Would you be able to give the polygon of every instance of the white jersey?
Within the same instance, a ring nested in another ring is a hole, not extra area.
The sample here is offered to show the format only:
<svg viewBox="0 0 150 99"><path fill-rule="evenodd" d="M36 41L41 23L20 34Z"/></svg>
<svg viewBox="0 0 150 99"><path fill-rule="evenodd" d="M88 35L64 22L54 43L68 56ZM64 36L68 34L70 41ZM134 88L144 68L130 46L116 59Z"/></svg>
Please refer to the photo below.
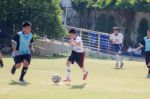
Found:
<svg viewBox="0 0 150 99"><path fill-rule="evenodd" d="M110 40L115 44L122 44L124 39L124 37L122 33L118 33L118 35L115 35L114 33L110 35Z"/></svg>
<svg viewBox="0 0 150 99"><path fill-rule="evenodd" d="M72 47L73 49L72 50L79 53L83 53L84 51L83 43L81 37L77 36L74 40L74 42L79 43L80 42L81 43L80 46L73 45Z"/></svg>

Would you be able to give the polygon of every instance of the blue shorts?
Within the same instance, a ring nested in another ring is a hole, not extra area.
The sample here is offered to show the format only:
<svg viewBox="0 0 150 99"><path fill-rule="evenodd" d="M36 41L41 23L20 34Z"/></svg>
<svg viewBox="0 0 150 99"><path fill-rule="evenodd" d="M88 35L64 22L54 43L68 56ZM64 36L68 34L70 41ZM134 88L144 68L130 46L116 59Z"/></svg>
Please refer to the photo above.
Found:
<svg viewBox="0 0 150 99"><path fill-rule="evenodd" d="M122 52L122 45L120 44L112 44L112 51L116 52L117 53Z"/></svg>
<svg viewBox="0 0 150 99"><path fill-rule="evenodd" d="M14 57L14 61L16 65L17 64L21 63L25 60L30 64L31 59L31 55L29 54L25 54L23 55L19 55Z"/></svg>

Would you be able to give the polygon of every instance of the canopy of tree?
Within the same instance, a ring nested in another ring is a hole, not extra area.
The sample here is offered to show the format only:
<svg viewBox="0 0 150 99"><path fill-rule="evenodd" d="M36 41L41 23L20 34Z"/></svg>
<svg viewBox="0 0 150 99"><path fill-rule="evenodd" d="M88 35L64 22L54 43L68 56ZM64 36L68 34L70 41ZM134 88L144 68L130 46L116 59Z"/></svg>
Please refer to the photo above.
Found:
<svg viewBox="0 0 150 99"><path fill-rule="evenodd" d="M140 11L146 11L146 12L150 11L150 0L72 0L73 4L73 5L76 9L91 8L106 9L112 10L110 9L125 10Z"/></svg>
<svg viewBox="0 0 150 99"><path fill-rule="evenodd" d="M61 27L62 22L61 13L62 11L60 7L60 0L0 0L0 24L5 24L6 29L8 33L10 36L21 30L23 20L24 21L28 21L32 22L33 26L32 28L32 32L38 34L57 34L55 35L62 33L62 25Z"/></svg>

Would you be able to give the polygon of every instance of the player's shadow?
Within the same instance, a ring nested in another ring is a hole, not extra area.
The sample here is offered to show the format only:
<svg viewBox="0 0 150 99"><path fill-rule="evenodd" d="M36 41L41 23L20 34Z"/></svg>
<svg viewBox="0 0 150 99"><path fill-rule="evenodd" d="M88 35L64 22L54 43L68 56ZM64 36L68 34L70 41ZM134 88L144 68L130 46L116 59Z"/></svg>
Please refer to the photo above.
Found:
<svg viewBox="0 0 150 99"><path fill-rule="evenodd" d="M26 82L22 82L11 80L12 81L8 84L11 85L15 85L26 86L32 83Z"/></svg>
<svg viewBox="0 0 150 99"><path fill-rule="evenodd" d="M119 70L125 70L125 68L117 68L114 67L110 69Z"/></svg>
<svg viewBox="0 0 150 99"><path fill-rule="evenodd" d="M81 89L85 88L86 84L87 83L84 83L80 85L73 85L69 88L72 89Z"/></svg>

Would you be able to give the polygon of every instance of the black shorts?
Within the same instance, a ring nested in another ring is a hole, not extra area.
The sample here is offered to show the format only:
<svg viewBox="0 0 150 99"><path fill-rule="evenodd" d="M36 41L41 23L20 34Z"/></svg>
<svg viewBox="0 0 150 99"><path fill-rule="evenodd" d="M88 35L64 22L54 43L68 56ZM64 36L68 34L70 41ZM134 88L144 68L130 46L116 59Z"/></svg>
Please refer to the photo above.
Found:
<svg viewBox="0 0 150 99"><path fill-rule="evenodd" d="M16 65L17 64L22 63L25 59L30 65L31 58L30 54L25 54L23 55L19 55L14 57L14 61Z"/></svg>
<svg viewBox="0 0 150 99"><path fill-rule="evenodd" d="M122 52L122 45L120 44L112 44L112 51L117 52L115 53Z"/></svg>
<svg viewBox="0 0 150 99"><path fill-rule="evenodd" d="M73 65L75 61L82 69L84 67L84 63L85 53L86 52L80 53L73 51L72 52L70 57L69 55L68 61L70 61Z"/></svg>
<svg viewBox="0 0 150 99"><path fill-rule="evenodd" d="M145 58L146 64L149 64L150 62L150 51L146 51L148 52L145 52Z"/></svg>

